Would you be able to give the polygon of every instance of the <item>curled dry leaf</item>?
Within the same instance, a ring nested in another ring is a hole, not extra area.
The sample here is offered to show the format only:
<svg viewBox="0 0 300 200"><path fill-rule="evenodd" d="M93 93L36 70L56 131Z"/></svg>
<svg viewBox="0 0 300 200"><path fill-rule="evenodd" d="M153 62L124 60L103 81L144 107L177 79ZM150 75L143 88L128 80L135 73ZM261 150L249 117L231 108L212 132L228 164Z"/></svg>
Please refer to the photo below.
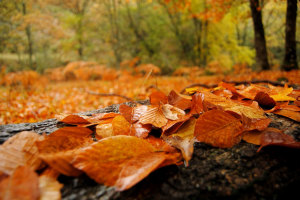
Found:
<svg viewBox="0 0 300 200"><path fill-rule="evenodd" d="M182 110L169 104L166 104L162 105L162 111L164 115L167 119L174 120L178 120L181 116L185 115L185 112Z"/></svg>
<svg viewBox="0 0 300 200"><path fill-rule="evenodd" d="M257 101L262 108L269 109L273 108L276 104L275 100L268 95L267 93L263 92L258 92L255 97L254 100Z"/></svg>
<svg viewBox="0 0 300 200"><path fill-rule="evenodd" d="M137 122L133 124L132 125L130 128L130 132L134 135L140 138L144 138L148 137L148 136L152 129L152 125L150 124L142 124L138 122Z"/></svg>
<svg viewBox="0 0 300 200"><path fill-rule="evenodd" d="M300 148L300 142L296 142L293 137L290 136L285 134L280 130L275 128L269 128L265 130L264 130L261 136L261 145L258 151L260 151L263 147L272 145L289 147L292 148Z"/></svg>
<svg viewBox="0 0 300 200"><path fill-rule="evenodd" d="M276 113L275 114L290 118L291 119L296 120L294 121L300 122L300 112L293 111L291 110L282 109L280 110L275 111L272 113Z"/></svg>
<svg viewBox="0 0 300 200"><path fill-rule="evenodd" d="M217 147L225 148L229 148L240 142L241 138L242 129L242 125L240 121L231 115L224 111L220 110L211 110L206 112L198 118L196 122L195 131L194 135L199 142L203 142L211 145Z"/></svg>
<svg viewBox="0 0 300 200"><path fill-rule="evenodd" d="M0 147L0 170L6 174L10 175L18 166L27 165L31 167L34 170L38 169L44 166L42 160L38 156L38 149L34 142L41 140L43 137L34 132L23 131L17 134L10 138L4 143Z"/></svg>
<svg viewBox="0 0 300 200"><path fill-rule="evenodd" d="M40 196L39 185L39 181L38 176L30 167L26 166L19 166L12 174L11 176L4 179L0 182L0 198L3 200L15 200L19 199L26 200L38 200Z"/></svg>
<svg viewBox="0 0 300 200"><path fill-rule="evenodd" d="M194 141L194 132L195 128L196 120L195 118L191 118L190 120L186 122L180 127L176 133L168 136L163 136L163 139L172 146L176 147L177 148L181 151L187 167L188 165L188 163L192 156L194 148L193 149Z"/></svg>
<svg viewBox="0 0 300 200"><path fill-rule="evenodd" d="M242 121L242 123L244 127L244 131L248 131L257 130L261 131L267 128L272 120L268 118L258 119L256 119L248 118L242 115L241 119Z"/></svg>
<svg viewBox="0 0 300 200"><path fill-rule="evenodd" d="M80 150L73 163L75 167L86 172L88 176L95 180L96 182L111 186L115 186L117 190L124 190L131 187L145 177L151 172L161 165L165 161L169 154L160 154L150 143L145 140L136 137L119 135L121 136L115 136L103 139L81 150Z"/></svg>
<svg viewBox="0 0 300 200"><path fill-rule="evenodd" d="M168 121L166 125L162 127L162 135L169 135L174 133L179 129L181 125L192 117L192 115L190 114L186 114L188 115L183 115L182 117L177 120L172 120Z"/></svg>
<svg viewBox="0 0 300 200"><path fill-rule="evenodd" d="M132 122L134 122L138 121L141 117L142 116L148 111L148 106L144 105L140 106L138 106L134 108L132 119Z"/></svg>
<svg viewBox="0 0 300 200"><path fill-rule="evenodd" d="M195 93L192 97L191 108L191 112L189 113L194 114L200 114L204 112L204 108L203 104L204 98L204 94L202 93L196 92L198 93Z"/></svg>
<svg viewBox="0 0 300 200"><path fill-rule="evenodd" d="M168 152L178 152L178 150L170 145L171 144L166 143L162 138L157 138L153 136L148 136L150 137L146 138L146 141L150 143L157 151Z"/></svg>
<svg viewBox="0 0 300 200"><path fill-rule="evenodd" d="M184 110L191 108L191 102L192 98L189 96L184 95L180 94L173 90L169 93L168 98L168 102L169 104L181 109Z"/></svg>
<svg viewBox="0 0 300 200"><path fill-rule="evenodd" d="M78 148L87 146L94 142L90 136L92 132L91 130L86 128L80 127L66 127L58 130L46 137L43 141L39 141L36 143L39 151L39 157L43 160L50 166L54 169L63 174L69 176L78 176L81 172L75 168L70 164L74 158L74 154Z"/></svg>
<svg viewBox="0 0 300 200"><path fill-rule="evenodd" d="M276 101L295 101L295 99L293 97L289 96L288 95L292 93L293 89L291 86L290 88L286 85L283 87L278 87L270 85L269 84L270 91L269 93L271 98L272 98Z"/></svg>
<svg viewBox="0 0 300 200"><path fill-rule="evenodd" d="M152 107L149 107L147 111L140 117L139 122L143 124L152 124L152 125L157 127L160 128L165 125L168 121L163 113L161 106L156 106Z"/></svg>
<svg viewBox="0 0 300 200"><path fill-rule="evenodd" d="M168 98L164 93L159 91L156 91L152 93L151 92L150 97L149 95L151 105L155 105L166 104L168 100Z"/></svg>

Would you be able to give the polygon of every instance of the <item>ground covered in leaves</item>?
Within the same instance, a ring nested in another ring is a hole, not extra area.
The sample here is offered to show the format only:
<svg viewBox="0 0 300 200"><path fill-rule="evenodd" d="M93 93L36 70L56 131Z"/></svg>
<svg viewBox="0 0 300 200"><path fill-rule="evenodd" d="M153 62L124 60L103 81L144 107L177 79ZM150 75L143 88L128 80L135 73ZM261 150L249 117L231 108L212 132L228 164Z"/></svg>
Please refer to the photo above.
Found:
<svg viewBox="0 0 300 200"><path fill-rule="evenodd" d="M183 198L210 197L212 191L217 192L219 196L230 196L235 195L235 190L248 186L248 190L260 190L262 186L256 180L264 178L268 172L271 178L277 178L276 173L283 172L287 175L289 170L283 167L275 171L281 162L289 162L288 158L275 152L272 158L269 153L262 157L266 150L256 158L255 154L268 146L277 146L294 149L300 149L299 135L297 132L300 119L300 91L286 84L277 86L270 84L236 84L220 82L216 85L209 87L199 84L184 88L181 94L173 90L168 93L164 93L155 86L150 91L148 104L142 105L137 102L130 106L123 104L119 106L116 112L104 112L87 116L83 114L64 114L56 115L56 120L65 125L48 135L40 135L34 132L21 132L10 138L0 146L1 170L0 195L7 199L27 196L30 199L59 199L62 186L61 175L75 177L82 175L110 188L105 188L106 197L126 198L126 194L134 199L131 188L144 179L152 172L169 165L178 166L179 174L170 177L166 173L167 184L155 188L162 191L160 198L167 199L170 195L176 198ZM144 195L149 199L158 197L149 190L143 190ZM274 181L279 184L263 190L268 192L280 187L280 181ZM290 124L284 121L281 125L278 116L289 118ZM217 183L205 183L210 180L219 180L215 177L223 177ZM246 157L251 157L256 161L247 164ZM199 195L197 188L207 192ZM201 163L202 167L196 166L193 162ZM195 174L202 179L192 178ZM71 193L64 194L65 188L62 195L66 197ZM215 170L219 166L223 166L221 170ZM77 193L75 198L79 198ZM100 196L105 194L95 194Z"/></svg>

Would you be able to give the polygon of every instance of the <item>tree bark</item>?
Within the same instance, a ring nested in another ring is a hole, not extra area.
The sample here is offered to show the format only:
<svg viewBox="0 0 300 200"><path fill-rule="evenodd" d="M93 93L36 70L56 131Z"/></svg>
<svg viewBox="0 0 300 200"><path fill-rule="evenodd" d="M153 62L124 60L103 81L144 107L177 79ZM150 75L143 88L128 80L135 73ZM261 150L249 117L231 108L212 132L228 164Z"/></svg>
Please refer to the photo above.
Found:
<svg viewBox="0 0 300 200"><path fill-rule="evenodd" d="M264 70L269 70L270 68L270 66L268 60L267 50L265 37L264 28L262 20L262 14L261 10L262 8L260 5L259 0L248 0L250 1L250 5L252 16L253 23L254 27L255 40L256 58L256 64Z"/></svg>
<svg viewBox="0 0 300 200"><path fill-rule="evenodd" d="M29 25L27 25L25 29L25 31L27 39L28 47L26 48L28 48L27 52L28 50L29 61L29 65L31 69L35 69L33 62L33 42L32 37L31 26ZM27 13L27 10L25 1L22 1L22 10L24 17Z"/></svg>
<svg viewBox="0 0 300 200"><path fill-rule="evenodd" d="M286 23L285 36L285 54L284 61L282 67L283 70L288 71L294 69L298 69L297 59L296 46L296 28L297 8L297 0L288 0L287 3Z"/></svg>
<svg viewBox="0 0 300 200"><path fill-rule="evenodd" d="M300 180L300 164L297 159L299 156L299 149L291 149L272 146L263 148L258 154L257 152L258 146L242 142L232 148L223 149L212 147L202 143L195 143L193 157L188 167L182 166L170 166L162 168L152 173L146 178L131 189L123 192L119 192L110 187L103 186L96 183L84 175L76 178L63 176L59 176L59 181L64 184L62 191L62 196L64 200L84 199L122 199L127 200L140 199L144 199L148 200L153 199L227 199L245 199L249 200L253 199L292 199L298 195ZM50 133L64 124L60 124L54 119L36 123L3 125L0 126L0 134L2 142L17 132L25 130L32 130L39 133L46 132ZM284 130L286 134L293 136L298 142L300 139L300 124L292 120L272 114L268 114L268 117L272 119L270 126ZM118 112L119 105L113 105L103 109L81 113L83 115L90 115L94 113L109 112ZM135 103L127 103L127 105L134 106ZM149 102L145 101L140 103L146 104Z"/></svg>

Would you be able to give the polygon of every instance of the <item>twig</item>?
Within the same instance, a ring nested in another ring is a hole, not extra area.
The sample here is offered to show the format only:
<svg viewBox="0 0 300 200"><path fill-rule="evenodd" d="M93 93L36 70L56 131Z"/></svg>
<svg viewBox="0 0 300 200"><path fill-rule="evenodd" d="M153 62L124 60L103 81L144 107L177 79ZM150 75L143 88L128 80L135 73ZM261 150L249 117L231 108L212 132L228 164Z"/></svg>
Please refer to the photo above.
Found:
<svg viewBox="0 0 300 200"><path fill-rule="evenodd" d="M107 97L115 97L113 96L118 97L120 97L125 99L129 101L134 101L134 100L128 97L121 95L113 93L99 93L91 91L87 91L88 94L100 96Z"/></svg>

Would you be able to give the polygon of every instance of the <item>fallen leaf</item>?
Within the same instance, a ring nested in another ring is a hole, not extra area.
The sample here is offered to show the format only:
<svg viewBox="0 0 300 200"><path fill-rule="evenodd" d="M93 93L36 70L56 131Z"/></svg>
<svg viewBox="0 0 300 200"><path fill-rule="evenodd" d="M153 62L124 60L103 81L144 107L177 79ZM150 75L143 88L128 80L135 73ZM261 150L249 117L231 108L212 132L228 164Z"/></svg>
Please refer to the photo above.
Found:
<svg viewBox="0 0 300 200"><path fill-rule="evenodd" d="M144 138L148 137L148 136L152 129L152 125L150 124L142 124L138 122L137 122L133 124L132 125L130 128L131 133L136 136L140 138Z"/></svg>
<svg viewBox="0 0 300 200"><path fill-rule="evenodd" d="M194 132L195 128L196 120L195 118L191 118L190 120L186 122L180 127L176 133L168 136L164 136L163 134L163 139L172 146L173 146L179 149L182 153L183 157L185 161L186 166L188 166L188 163L192 156L194 148L193 149L194 141Z"/></svg>
<svg viewBox="0 0 300 200"><path fill-rule="evenodd" d="M98 142L80 150L73 163L75 167L86 172L88 176L95 180L96 182L110 186L115 186L117 190L121 191L130 188L162 164L167 157L168 154L160 153L149 143L145 140L136 137L119 135L121 136L114 136L100 140Z"/></svg>
<svg viewBox="0 0 300 200"><path fill-rule="evenodd" d="M162 135L169 135L174 133L180 128L182 124L191 118L193 116L190 114L186 114L188 115L183 115L182 117L177 120L169 120L166 125L162 127Z"/></svg>
<svg viewBox="0 0 300 200"><path fill-rule="evenodd" d="M231 115L224 111L220 110L211 110L206 112L198 118L196 122L195 131L194 135L199 142L203 142L211 145L217 147L225 148L229 148L240 142L241 138L242 129L242 125L240 121Z"/></svg>
<svg viewBox="0 0 300 200"><path fill-rule="evenodd" d="M142 116L148 111L148 106L144 105L140 105L142 106L138 106L134 108L132 109L134 109L133 113L132 120L133 123L139 120L141 117Z"/></svg>
<svg viewBox="0 0 300 200"><path fill-rule="evenodd" d="M195 93L192 97L191 108L191 112L189 113L194 114L200 114L204 112L203 102L204 100L204 94L202 93L196 92L198 93Z"/></svg>
<svg viewBox="0 0 300 200"><path fill-rule="evenodd" d="M182 110L169 104L165 104L161 106L162 110L163 113L166 118L172 120L178 120L181 116L185 115L185 112Z"/></svg>
<svg viewBox="0 0 300 200"><path fill-rule="evenodd" d="M273 108L276 104L275 100L268 95L267 93L263 92L258 92L255 97L254 100L258 102L258 103L262 108L269 109Z"/></svg>
<svg viewBox="0 0 300 200"><path fill-rule="evenodd" d="M263 132L261 138L261 145L257 152L259 152L263 147L272 145L288 147L293 148L300 148L300 142L296 142L293 137L290 136L285 134L280 130L275 128L269 128L264 131Z"/></svg>
<svg viewBox="0 0 300 200"><path fill-rule="evenodd" d="M257 145L261 145L261 138L263 134L263 131L253 130L255 131L248 131L243 133L242 138L245 141L249 143Z"/></svg>
<svg viewBox="0 0 300 200"><path fill-rule="evenodd" d="M44 140L36 142L39 152L39 157L43 160L50 166L54 169L63 174L69 176L78 176L81 172L75 168L70 164L74 158L74 154L77 149L87 146L94 142L90 136L92 132L91 130L86 128L80 127L66 127L58 130L47 136Z"/></svg>
<svg viewBox="0 0 300 200"><path fill-rule="evenodd" d="M148 136L150 137L146 138L146 141L150 143L157 151L170 152L178 152L178 150L166 142L161 138L157 138L153 136Z"/></svg>
<svg viewBox="0 0 300 200"><path fill-rule="evenodd" d="M130 130L131 125L130 124L122 115L119 115L115 117L112 121L113 136L114 135L134 135L134 133L131 133L131 128Z"/></svg>
<svg viewBox="0 0 300 200"><path fill-rule="evenodd" d="M38 149L34 142L44 139L43 137L34 132L25 131L19 133L15 135L10 138L0 146L0 171L1 171L8 175L12 174L15 169L19 166L28 165L34 170L39 169L44 166L43 162L38 156Z"/></svg>
<svg viewBox="0 0 300 200"><path fill-rule="evenodd" d="M40 200L60 200L61 198L61 193L60 191L63 186L63 185L59 183L56 179L58 175L57 176L57 172L53 172L50 170L46 170L46 174L44 171L43 173L39 178ZM53 175L54 174L56 175Z"/></svg>
<svg viewBox="0 0 300 200"><path fill-rule="evenodd" d="M100 139L108 137L113 136L113 128L111 123L108 123L104 124L100 124L96 126L96 138L99 139Z"/></svg>
<svg viewBox="0 0 300 200"><path fill-rule="evenodd" d="M68 116L64 118L61 120L60 121L65 123L68 124L79 125L83 125L90 124L90 122L83 118L77 115L68 115Z"/></svg>
<svg viewBox="0 0 300 200"><path fill-rule="evenodd" d="M281 109L281 110L274 111L273 113L279 115L290 118L291 119L296 120L294 121L300 122L300 112L298 112L290 110Z"/></svg>
<svg viewBox="0 0 300 200"><path fill-rule="evenodd" d="M248 117L242 116L242 118L241 118L244 129L244 131L248 131L257 130L261 131L267 128L272 120L268 118L258 119L246 118Z"/></svg>
<svg viewBox="0 0 300 200"><path fill-rule="evenodd" d="M19 199L26 200L38 200L40 196L38 175L31 168L27 166L20 166L16 168L16 169L11 175L11 176L6 178L0 182L0 196L1 200L15 200Z"/></svg>
<svg viewBox="0 0 300 200"><path fill-rule="evenodd" d="M168 121L163 113L163 112L160 106L154 106L156 107L151 107L140 117L139 122L143 124L152 124L152 125L157 127L160 128L165 125Z"/></svg>
<svg viewBox="0 0 300 200"><path fill-rule="evenodd" d="M168 98L168 102L169 104L181 109L184 110L191 108L191 98L190 96L182 95L173 90L169 93Z"/></svg>
<svg viewBox="0 0 300 200"><path fill-rule="evenodd" d="M124 118L125 116L125 118L129 123L133 123L133 113L134 109L131 107L124 104L123 104L119 106L119 111Z"/></svg>
<svg viewBox="0 0 300 200"><path fill-rule="evenodd" d="M168 100L168 98L164 93L159 91L154 91L156 92L151 93L149 97L150 99L150 103L151 105L155 105L166 104Z"/></svg>

